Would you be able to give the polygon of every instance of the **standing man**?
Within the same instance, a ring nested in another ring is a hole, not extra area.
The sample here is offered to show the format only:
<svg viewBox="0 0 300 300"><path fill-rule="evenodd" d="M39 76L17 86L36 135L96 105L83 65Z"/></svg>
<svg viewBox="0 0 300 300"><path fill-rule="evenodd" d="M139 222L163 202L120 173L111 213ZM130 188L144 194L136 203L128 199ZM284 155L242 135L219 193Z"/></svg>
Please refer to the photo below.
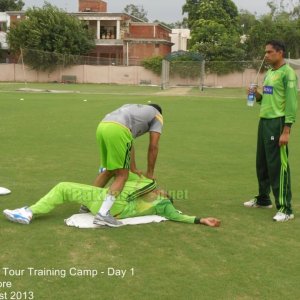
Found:
<svg viewBox="0 0 300 300"><path fill-rule="evenodd" d="M98 187L104 187L112 177L115 177L104 200L94 220L94 224L105 224L111 226L118 226L122 224L110 215L110 210L116 198L122 191L125 183L128 178L129 170L141 176L142 172L137 170L135 162L135 154L133 144L132 146L133 139L146 133L149 132L150 136L148 151L148 164L145 176L150 179L154 180L154 170L158 152L158 147L160 136L162 132L163 123L162 110L160 106L155 104L144 105L138 104L127 104L114 111L106 115L97 128L97 141L99 146L101 166L107 170L99 174L95 181L94 185Z"/></svg>
<svg viewBox="0 0 300 300"><path fill-rule="evenodd" d="M259 194L253 199L244 203L245 207L266 208L271 208L272 204L270 197L270 188L271 186L275 199L276 207L278 211L273 218L274 221L281 222L290 220L294 218L291 205L291 201L292 197L290 171L288 161L288 144L292 125L295 121L297 106L297 77L295 71L284 61L285 53L285 47L283 43L274 39L266 43L265 50L265 58L272 68L268 70L264 79L263 94L259 93L256 88L254 90L257 102L261 104L257 143L256 166L259 189Z"/></svg>

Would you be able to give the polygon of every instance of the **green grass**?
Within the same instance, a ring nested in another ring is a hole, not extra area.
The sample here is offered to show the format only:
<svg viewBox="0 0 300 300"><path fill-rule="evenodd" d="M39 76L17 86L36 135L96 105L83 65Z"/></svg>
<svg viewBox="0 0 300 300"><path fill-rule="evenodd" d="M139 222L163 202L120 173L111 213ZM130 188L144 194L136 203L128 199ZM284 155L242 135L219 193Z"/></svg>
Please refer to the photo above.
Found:
<svg viewBox="0 0 300 300"><path fill-rule="evenodd" d="M62 220L77 212L77 205L60 206L46 216L41 216L28 226L10 223L1 216L0 223L1 250L0 255L0 281L12 281L13 289L0 289L0 294L6 291L34 291L36 299L258 299L300 299L299 251L300 209L300 185L299 154L300 149L299 124L294 125L290 145L290 156L293 190L293 205L296 216L294 221L282 224L271 222L276 210L254 210L243 208L242 202L251 198L257 191L255 172L255 148L259 107L247 108L243 89L209 89L202 93L195 89L191 90L187 96L180 97L156 95L159 89L154 87L142 87L91 85L67 85L68 89L81 91L73 94L28 93L15 92L21 85L11 84L0 84L0 185L12 189L12 195L0 197L0 210L33 204L52 187L60 181L91 183L96 176L98 161L95 131L98 123L104 114L126 103L146 103L149 99L162 105L165 121L156 173L159 184L169 190L183 190L188 192L188 199L177 201L176 206L187 214L203 216L214 216L222 219L222 226L216 229L207 227L169 222L104 230L80 230L65 226ZM95 278L75 276L59 277L4 277L2 267L17 269L32 267L39 269L96 269L103 272L110 267L129 270L134 267L134 276L128 275L122 278L99 275ZM145 168L146 153L148 137L144 136L136 140L137 161L140 168ZM59 85L30 84L30 88L57 89Z"/></svg>

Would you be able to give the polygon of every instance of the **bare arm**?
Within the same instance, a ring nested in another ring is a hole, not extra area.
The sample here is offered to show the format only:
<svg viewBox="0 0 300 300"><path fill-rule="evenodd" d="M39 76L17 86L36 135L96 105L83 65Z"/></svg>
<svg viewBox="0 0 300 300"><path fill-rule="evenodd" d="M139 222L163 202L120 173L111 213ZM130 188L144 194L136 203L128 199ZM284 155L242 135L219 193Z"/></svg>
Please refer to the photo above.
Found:
<svg viewBox="0 0 300 300"><path fill-rule="evenodd" d="M220 220L215 218L209 217L205 218L201 218L200 220L200 224L201 224L212 227L219 227L221 222Z"/></svg>
<svg viewBox="0 0 300 300"><path fill-rule="evenodd" d="M130 164L130 168L131 172L136 174L140 176L142 175L142 171L137 170L135 159L135 150L133 145L132 143L131 153Z"/></svg>
<svg viewBox="0 0 300 300"><path fill-rule="evenodd" d="M158 153L159 145L160 133L156 132L150 132L150 138L148 150L148 164L146 176L147 177L151 179L154 179L154 170L157 157Z"/></svg>

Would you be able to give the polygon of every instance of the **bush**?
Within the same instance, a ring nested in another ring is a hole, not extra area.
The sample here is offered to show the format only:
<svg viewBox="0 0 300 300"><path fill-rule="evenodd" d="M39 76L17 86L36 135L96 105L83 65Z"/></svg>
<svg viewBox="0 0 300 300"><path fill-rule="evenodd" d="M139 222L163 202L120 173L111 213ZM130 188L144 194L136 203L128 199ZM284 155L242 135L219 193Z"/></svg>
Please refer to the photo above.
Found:
<svg viewBox="0 0 300 300"><path fill-rule="evenodd" d="M160 75L162 70L162 65L163 57L161 56L155 56L144 59L141 63L141 64L145 69L150 70L155 73L155 74Z"/></svg>

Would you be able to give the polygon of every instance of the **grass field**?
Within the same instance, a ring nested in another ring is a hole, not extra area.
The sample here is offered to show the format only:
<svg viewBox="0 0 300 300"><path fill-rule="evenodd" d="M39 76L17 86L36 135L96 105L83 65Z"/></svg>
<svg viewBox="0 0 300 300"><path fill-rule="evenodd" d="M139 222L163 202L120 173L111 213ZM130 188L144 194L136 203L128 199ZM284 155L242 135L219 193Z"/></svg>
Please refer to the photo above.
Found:
<svg viewBox="0 0 300 300"><path fill-rule="evenodd" d="M14 224L0 216L1 249L0 254L0 295L17 291L34 291L34 299L237 299L300 299L299 249L300 245L300 168L300 129L299 122L293 127L290 149L295 220L280 225L271 221L276 209L266 210L245 209L242 203L256 194L255 157L257 124L259 107L247 108L243 89L210 89L203 92L193 89L181 96L168 96L155 87L140 87L93 85L53 85L29 84L28 88L69 90L75 93L25 93L16 90L25 86L14 84L0 84L0 185L12 189L12 195L0 197L0 210L33 204L59 181L93 183L99 165L95 137L96 126L104 114L126 103L145 103L149 100L162 105L165 123L156 170L156 176L160 186L173 191L185 191L188 196L183 200L175 201L176 207L189 215L214 216L222 219L222 227L216 228L169 222L111 229L81 230L65 226L63 220L79 210L76 205L67 205L58 207L48 215L39 217L29 226ZM4 267L17 270L31 268L38 269L68 269L105 271L109 268L128 270L125 277L100 275L93 278L85 276L29 276L28 271L22 276L4 276ZM138 168L145 169L148 137L144 136L135 141ZM12 288L3 288L4 281L12 284Z"/></svg>

